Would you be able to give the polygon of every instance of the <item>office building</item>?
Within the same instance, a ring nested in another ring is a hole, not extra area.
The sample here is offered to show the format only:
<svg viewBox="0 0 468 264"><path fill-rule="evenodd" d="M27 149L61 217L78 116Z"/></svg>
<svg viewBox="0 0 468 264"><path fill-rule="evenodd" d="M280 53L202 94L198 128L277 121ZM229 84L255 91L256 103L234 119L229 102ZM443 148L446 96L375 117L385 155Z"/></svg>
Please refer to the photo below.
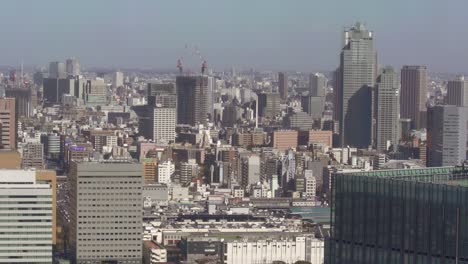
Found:
<svg viewBox="0 0 468 264"><path fill-rule="evenodd" d="M176 80L177 98L177 124L186 124L188 125L205 124L205 125L213 119L213 94L214 78L203 75L201 76L177 76Z"/></svg>
<svg viewBox="0 0 468 264"><path fill-rule="evenodd" d="M291 148L296 148L298 144L298 131L292 130L279 130L273 132L273 139L272 143L274 148L281 150L287 150Z"/></svg>
<svg viewBox="0 0 468 264"><path fill-rule="evenodd" d="M412 128L415 129L426 128L426 118L427 110L426 106L427 96L427 71L426 66L404 66L401 70L401 85L400 108L400 117L406 119L412 119Z"/></svg>
<svg viewBox="0 0 468 264"><path fill-rule="evenodd" d="M53 228L52 224L53 214L53 200L52 187L48 184L43 184L36 181L35 171L21 170L0 170L0 213L2 221L0 221L0 230L2 230L0 236L0 263L52 263L53 235Z"/></svg>
<svg viewBox="0 0 468 264"><path fill-rule="evenodd" d="M373 32L368 30L364 25L358 22L350 29L344 31L344 41L340 59L340 67L342 76L340 77L342 90L341 104L342 112L340 122L341 145L362 148L367 148L372 142L372 128L373 110L372 89L375 85L376 69L376 53L374 49L374 41Z"/></svg>
<svg viewBox="0 0 468 264"><path fill-rule="evenodd" d="M22 168L29 168L44 169L44 148L43 144L39 143L27 143L23 150L22 164Z"/></svg>
<svg viewBox="0 0 468 264"><path fill-rule="evenodd" d="M172 182L172 175L173 175L175 171L175 167L174 163L170 160L166 160L159 163L158 166L157 182L160 183L168 184L168 183Z"/></svg>
<svg viewBox="0 0 468 264"><path fill-rule="evenodd" d="M157 107L152 107L152 115L150 121L152 125L152 134L149 138L156 142L175 142L176 134L175 127L176 129L176 108L165 108L155 106Z"/></svg>
<svg viewBox="0 0 468 264"><path fill-rule="evenodd" d="M36 175L36 183L41 184L47 184L51 187L52 191L52 231L53 231L52 235L53 245L57 247L59 240L58 236L60 232L57 222L57 176L55 171L51 170L37 170L35 171Z"/></svg>
<svg viewBox="0 0 468 264"><path fill-rule="evenodd" d="M144 241L143 244L143 263L146 264L150 264L167 263L168 259L167 258L167 249L162 245L153 241Z"/></svg>
<svg viewBox="0 0 468 264"><path fill-rule="evenodd" d="M468 81L467 79L466 81L464 76L457 76L456 80L452 80L448 81L447 86L447 94L445 98L445 104L449 105L453 105L461 107L468 107Z"/></svg>
<svg viewBox="0 0 468 264"><path fill-rule="evenodd" d="M80 75L80 64L78 59L74 58L70 58L66 60L66 74L69 76L74 77Z"/></svg>
<svg viewBox="0 0 468 264"><path fill-rule="evenodd" d="M18 151L14 150L3 149L1 150L0 151L0 169L21 169L22 160L21 159L21 155Z"/></svg>
<svg viewBox="0 0 468 264"><path fill-rule="evenodd" d="M19 117L30 117L30 116L33 112L35 106L36 106L32 101L33 97L33 92L35 92L36 91L31 89L33 88L13 88L7 87L5 90L5 97L15 98L16 100L15 105L16 103L16 115Z"/></svg>
<svg viewBox="0 0 468 264"><path fill-rule="evenodd" d="M343 109L342 105L343 103L343 93L342 84L343 86L342 79L342 73L341 64L333 73L333 95L334 93L333 100L333 120L337 121L339 125L340 124L342 119ZM338 133L339 129L335 132Z"/></svg>
<svg viewBox="0 0 468 264"><path fill-rule="evenodd" d="M17 123L16 106L16 102L15 98L7 98L3 97L5 98L0 98L0 120L1 142L0 149L6 149L13 150L17 148Z"/></svg>
<svg viewBox="0 0 468 264"><path fill-rule="evenodd" d="M250 156L242 157L241 160L241 184L243 187L247 187L249 185L254 185L260 182L260 176L261 168L260 157L256 155L252 155Z"/></svg>
<svg viewBox="0 0 468 264"><path fill-rule="evenodd" d="M399 141L400 129L399 130L400 100L400 83L397 74L392 67L385 67L382 71L377 80L376 93L377 110L376 141L376 149L379 151L386 151L390 149L390 146L393 146L392 150L396 153Z"/></svg>
<svg viewBox="0 0 468 264"><path fill-rule="evenodd" d="M310 115L302 111L300 112L291 111L287 113L288 114L284 117L283 126L284 128L291 129L305 130L309 130L313 128L314 120Z"/></svg>
<svg viewBox="0 0 468 264"><path fill-rule="evenodd" d="M113 73L112 78L112 87L115 88L122 87L124 84L124 76L122 72L118 71L117 71Z"/></svg>
<svg viewBox="0 0 468 264"><path fill-rule="evenodd" d="M287 74L283 72L279 72L278 75L278 92L279 90L280 97L282 100L286 100L288 97L288 78Z"/></svg>
<svg viewBox="0 0 468 264"><path fill-rule="evenodd" d="M142 263L142 189L143 181L141 164L133 163L129 161L109 161L105 162L89 161L87 162L72 162L69 176L70 192L70 222L69 239L72 258L72 263Z"/></svg>
<svg viewBox="0 0 468 264"><path fill-rule="evenodd" d="M280 95L277 93L260 93L256 96L258 96L258 115L259 117L272 119L281 112L280 105Z"/></svg>
<svg viewBox="0 0 468 264"><path fill-rule="evenodd" d="M188 159L188 161L186 162L182 162L180 166L180 184L184 186L190 184L194 178L198 177L199 171L199 167L195 159Z"/></svg>
<svg viewBox="0 0 468 264"><path fill-rule="evenodd" d="M306 96L302 96L301 99L301 106L303 111L307 113L314 119L321 119L324 111L325 109L325 97L323 96L314 96L308 95Z"/></svg>
<svg viewBox="0 0 468 264"><path fill-rule="evenodd" d="M50 104L57 104L62 102L63 96L67 94L72 96L75 92L75 80L71 79L46 78L43 81L43 99L45 103Z"/></svg>
<svg viewBox="0 0 468 264"><path fill-rule="evenodd" d="M466 160L467 140L468 128L467 130L468 120L468 108L464 107L460 107L449 105L444 106L435 106L428 109L427 144L427 165L431 167L461 165Z"/></svg>
<svg viewBox="0 0 468 264"><path fill-rule="evenodd" d="M467 192L468 170L464 167L439 167L431 168L384 170L334 174L331 201L332 212L331 238L326 242L325 253L325 264L361 263L363 264L390 263L464 263L468 258L468 251L464 250L466 245L468 221L466 217L468 208L466 196Z"/></svg>
<svg viewBox="0 0 468 264"><path fill-rule="evenodd" d="M85 84L85 102L87 106L104 106L108 104L109 100L109 96L107 87L106 83L102 80L101 79L97 80L88 80Z"/></svg>
<svg viewBox="0 0 468 264"><path fill-rule="evenodd" d="M309 77L309 95L311 96L320 97L324 97L326 94L327 80L325 76L321 73L316 73L314 74L310 74Z"/></svg>
<svg viewBox="0 0 468 264"><path fill-rule="evenodd" d="M333 145L333 133L332 131L314 130L309 130L308 133L308 143L309 145L316 144L324 144L325 146L332 147Z"/></svg>
<svg viewBox="0 0 468 264"><path fill-rule="evenodd" d="M49 78L58 79L65 79L67 76L65 64L62 62L50 62L49 67Z"/></svg>

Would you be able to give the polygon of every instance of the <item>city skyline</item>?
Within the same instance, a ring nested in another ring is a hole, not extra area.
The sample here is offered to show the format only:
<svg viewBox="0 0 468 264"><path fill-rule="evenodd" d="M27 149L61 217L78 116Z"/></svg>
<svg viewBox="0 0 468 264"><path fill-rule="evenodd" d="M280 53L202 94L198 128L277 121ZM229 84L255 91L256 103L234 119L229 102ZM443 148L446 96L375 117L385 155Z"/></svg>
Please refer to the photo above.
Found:
<svg viewBox="0 0 468 264"><path fill-rule="evenodd" d="M462 38L463 26L467 22L461 12L467 4L457 0L451 0L450 4L420 0L404 3L400 0L391 2L362 0L351 3L332 1L318 4L311 1L298 1L291 5L284 4L279 1L259 1L247 4L243 1L220 3L208 0L195 3L184 3L184 9L177 3L159 3L144 1L133 3L118 1L101 1L90 6L82 2L74 5L52 1L42 2L4 3L4 10L22 10L5 14L0 20L4 26L0 32L5 37L1 65L19 65L22 61L27 65L46 65L49 61L62 60L73 56L79 58L85 67L133 67L159 69L174 69L178 58L183 57L192 71L198 71L199 55L208 61L209 65L220 70L232 65L241 69L256 69L294 71L332 70L340 63L335 54L341 49L339 44L344 27L348 27L360 20L377 33L375 47L379 54L379 64L399 67L406 64L427 65L431 71L461 73L468 67L468 55L463 54L463 46L449 40ZM402 40L406 44L402 49ZM398 13L398 20L393 16Z"/></svg>

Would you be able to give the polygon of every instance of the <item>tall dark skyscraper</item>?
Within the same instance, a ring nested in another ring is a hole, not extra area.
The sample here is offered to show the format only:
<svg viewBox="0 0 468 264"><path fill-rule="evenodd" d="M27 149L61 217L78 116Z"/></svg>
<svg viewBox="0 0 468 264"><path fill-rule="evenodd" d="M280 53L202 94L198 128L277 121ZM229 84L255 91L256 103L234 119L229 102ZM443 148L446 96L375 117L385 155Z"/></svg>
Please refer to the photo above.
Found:
<svg viewBox="0 0 468 264"><path fill-rule="evenodd" d="M0 125L1 139L0 137L1 142L0 149L9 149L11 150L16 149L17 137L17 125L16 106L16 102L15 98L0 98Z"/></svg>
<svg viewBox="0 0 468 264"><path fill-rule="evenodd" d="M372 88L375 84L376 56L374 49L373 32L368 30L362 23L356 23L353 27L344 31L344 41L340 59L341 85L340 89L342 89L341 100L342 113L340 117L341 144L344 146L351 146L361 148L367 148L372 142L372 127L373 111Z"/></svg>
<svg viewBox="0 0 468 264"><path fill-rule="evenodd" d="M288 77L286 73L280 72L278 74L278 81L279 93L282 100L286 100L288 97Z"/></svg>
<svg viewBox="0 0 468 264"><path fill-rule="evenodd" d="M201 76L179 76L176 78L177 100L177 124L183 124L194 125L198 123L201 124L207 124L207 122L211 121L213 117L213 94L214 78L203 75Z"/></svg>
<svg viewBox="0 0 468 264"><path fill-rule="evenodd" d="M385 67L377 79L376 94L377 121L376 132L376 148L380 151L386 151L390 145L393 145L393 150L396 150L396 146L398 145L399 135L400 130L399 127L399 116L400 108L399 110L400 100L399 96L400 90L400 83L398 78L398 74L394 71L393 67Z"/></svg>
<svg viewBox="0 0 468 264"><path fill-rule="evenodd" d="M426 127L426 122L427 110L426 106L427 96L427 71L426 66L403 66L401 73L401 86L400 109L400 118L407 118L412 120L412 128L417 129Z"/></svg>
<svg viewBox="0 0 468 264"><path fill-rule="evenodd" d="M448 105L453 105L461 107L468 107L468 81L467 79L466 81L464 76L459 76L454 80L450 80L447 84L447 94L445 99L445 103Z"/></svg>

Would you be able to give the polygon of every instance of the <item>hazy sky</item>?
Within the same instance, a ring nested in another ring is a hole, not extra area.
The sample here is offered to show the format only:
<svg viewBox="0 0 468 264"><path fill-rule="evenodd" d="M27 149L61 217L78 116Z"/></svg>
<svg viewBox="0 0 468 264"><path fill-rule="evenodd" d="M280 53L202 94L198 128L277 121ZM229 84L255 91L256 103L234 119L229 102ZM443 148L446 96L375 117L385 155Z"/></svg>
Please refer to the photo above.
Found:
<svg viewBox="0 0 468 264"><path fill-rule="evenodd" d="M25 64L46 64L50 61L61 60L71 56L78 57L84 66L167 68L175 68L177 58L183 57L187 64L199 65L199 60L191 56L185 46L197 46L210 65L220 69L233 65L237 68L308 71L333 69L338 65L341 36L344 27L352 25L357 20L365 22L375 35L380 64L399 66L403 64L425 64L433 71L468 72L468 1L462 0L171 0L164 1L156 0L141 1L137 0L91 0L65 1L12 0L0 2L0 65L17 65L22 58Z"/></svg>

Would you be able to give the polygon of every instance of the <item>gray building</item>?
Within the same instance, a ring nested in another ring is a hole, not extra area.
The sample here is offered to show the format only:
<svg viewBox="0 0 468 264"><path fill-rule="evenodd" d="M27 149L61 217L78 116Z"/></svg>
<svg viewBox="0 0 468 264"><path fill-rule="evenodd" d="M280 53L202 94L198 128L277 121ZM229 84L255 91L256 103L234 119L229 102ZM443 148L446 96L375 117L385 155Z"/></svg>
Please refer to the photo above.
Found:
<svg viewBox="0 0 468 264"><path fill-rule="evenodd" d="M198 123L202 124L206 124L210 121L212 121L213 115L213 96L214 78L203 75L201 76L177 76L176 80L177 100L177 124L181 124L194 125Z"/></svg>
<svg viewBox="0 0 468 264"><path fill-rule="evenodd" d="M1 217L0 226L0 263L52 263L53 229L52 219L53 215L53 206L52 189L49 184L41 184L36 182L36 171L10 170L2 170L0 173L0 213Z"/></svg>
<svg viewBox="0 0 468 264"><path fill-rule="evenodd" d="M287 74L283 72L279 72L278 75L278 89L280 96L282 100L286 100L288 97L288 78Z"/></svg>
<svg viewBox="0 0 468 264"><path fill-rule="evenodd" d="M427 95L427 71L426 66L403 66L401 73L401 85L400 108L400 114L401 118L410 119L412 120L412 129L426 128L427 109L426 107Z"/></svg>
<svg viewBox="0 0 468 264"><path fill-rule="evenodd" d="M75 91L75 80L71 79L46 78L43 81L43 98L46 103L54 104L61 103L64 94L69 94L73 95Z"/></svg>
<svg viewBox="0 0 468 264"><path fill-rule="evenodd" d="M326 89L327 85L327 80L325 76L321 73L316 73L314 74L310 74L309 77L309 95L314 96L325 96Z"/></svg>
<svg viewBox="0 0 468 264"><path fill-rule="evenodd" d="M399 128L400 100L399 96L400 86L398 75L392 67L389 66L384 68L377 79L376 92L377 123L376 126L376 147L378 151L387 151L392 144L395 152L399 141L399 136L400 132Z"/></svg>
<svg viewBox="0 0 468 264"><path fill-rule="evenodd" d="M291 111L285 116L284 121L284 127L289 129L308 130L312 129L313 128L314 120L310 115L304 112L297 112Z"/></svg>
<svg viewBox="0 0 468 264"><path fill-rule="evenodd" d="M66 78L67 76L66 71L66 67L64 63L63 62L59 62L55 61L57 62L50 62L49 67L49 78L62 79Z"/></svg>
<svg viewBox="0 0 468 264"><path fill-rule="evenodd" d="M435 106L428 109L428 120L427 131L428 135L427 150L427 165L431 167L442 166L449 166L460 165L466 160L467 140L467 136L468 108L447 105L445 106Z"/></svg>
<svg viewBox="0 0 468 264"><path fill-rule="evenodd" d="M80 64L77 58L70 58L66 60L66 74L69 76L76 76L80 75Z"/></svg>
<svg viewBox="0 0 468 264"><path fill-rule="evenodd" d="M468 107L468 80L465 80L464 76L457 76L456 80L452 80L448 81L447 86L447 94L445 98L445 104L449 105L453 105L461 107Z"/></svg>
<svg viewBox="0 0 468 264"><path fill-rule="evenodd" d="M69 240L73 263L142 263L142 188L143 184L142 165L128 161L110 161L104 162L88 161L86 162L72 162L69 176L70 192L70 223Z"/></svg>
<svg viewBox="0 0 468 264"><path fill-rule="evenodd" d="M372 144L372 128L373 110L372 89L375 85L376 69L376 53L374 50L374 45L373 32L368 30L364 25L358 22L351 28L344 31L344 41L340 60L341 78L340 78L342 90L342 113L340 122L341 138L341 145L362 148L366 148Z"/></svg>
<svg viewBox="0 0 468 264"><path fill-rule="evenodd" d="M308 95L306 96L302 96L301 101L302 110L307 113L314 119L321 119L325 108L325 97L323 96L318 96Z"/></svg>
<svg viewBox="0 0 468 264"><path fill-rule="evenodd" d="M258 96L258 113L259 117L268 118L272 118L279 114L281 110L280 109L280 95L277 93L259 93Z"/></svg>

